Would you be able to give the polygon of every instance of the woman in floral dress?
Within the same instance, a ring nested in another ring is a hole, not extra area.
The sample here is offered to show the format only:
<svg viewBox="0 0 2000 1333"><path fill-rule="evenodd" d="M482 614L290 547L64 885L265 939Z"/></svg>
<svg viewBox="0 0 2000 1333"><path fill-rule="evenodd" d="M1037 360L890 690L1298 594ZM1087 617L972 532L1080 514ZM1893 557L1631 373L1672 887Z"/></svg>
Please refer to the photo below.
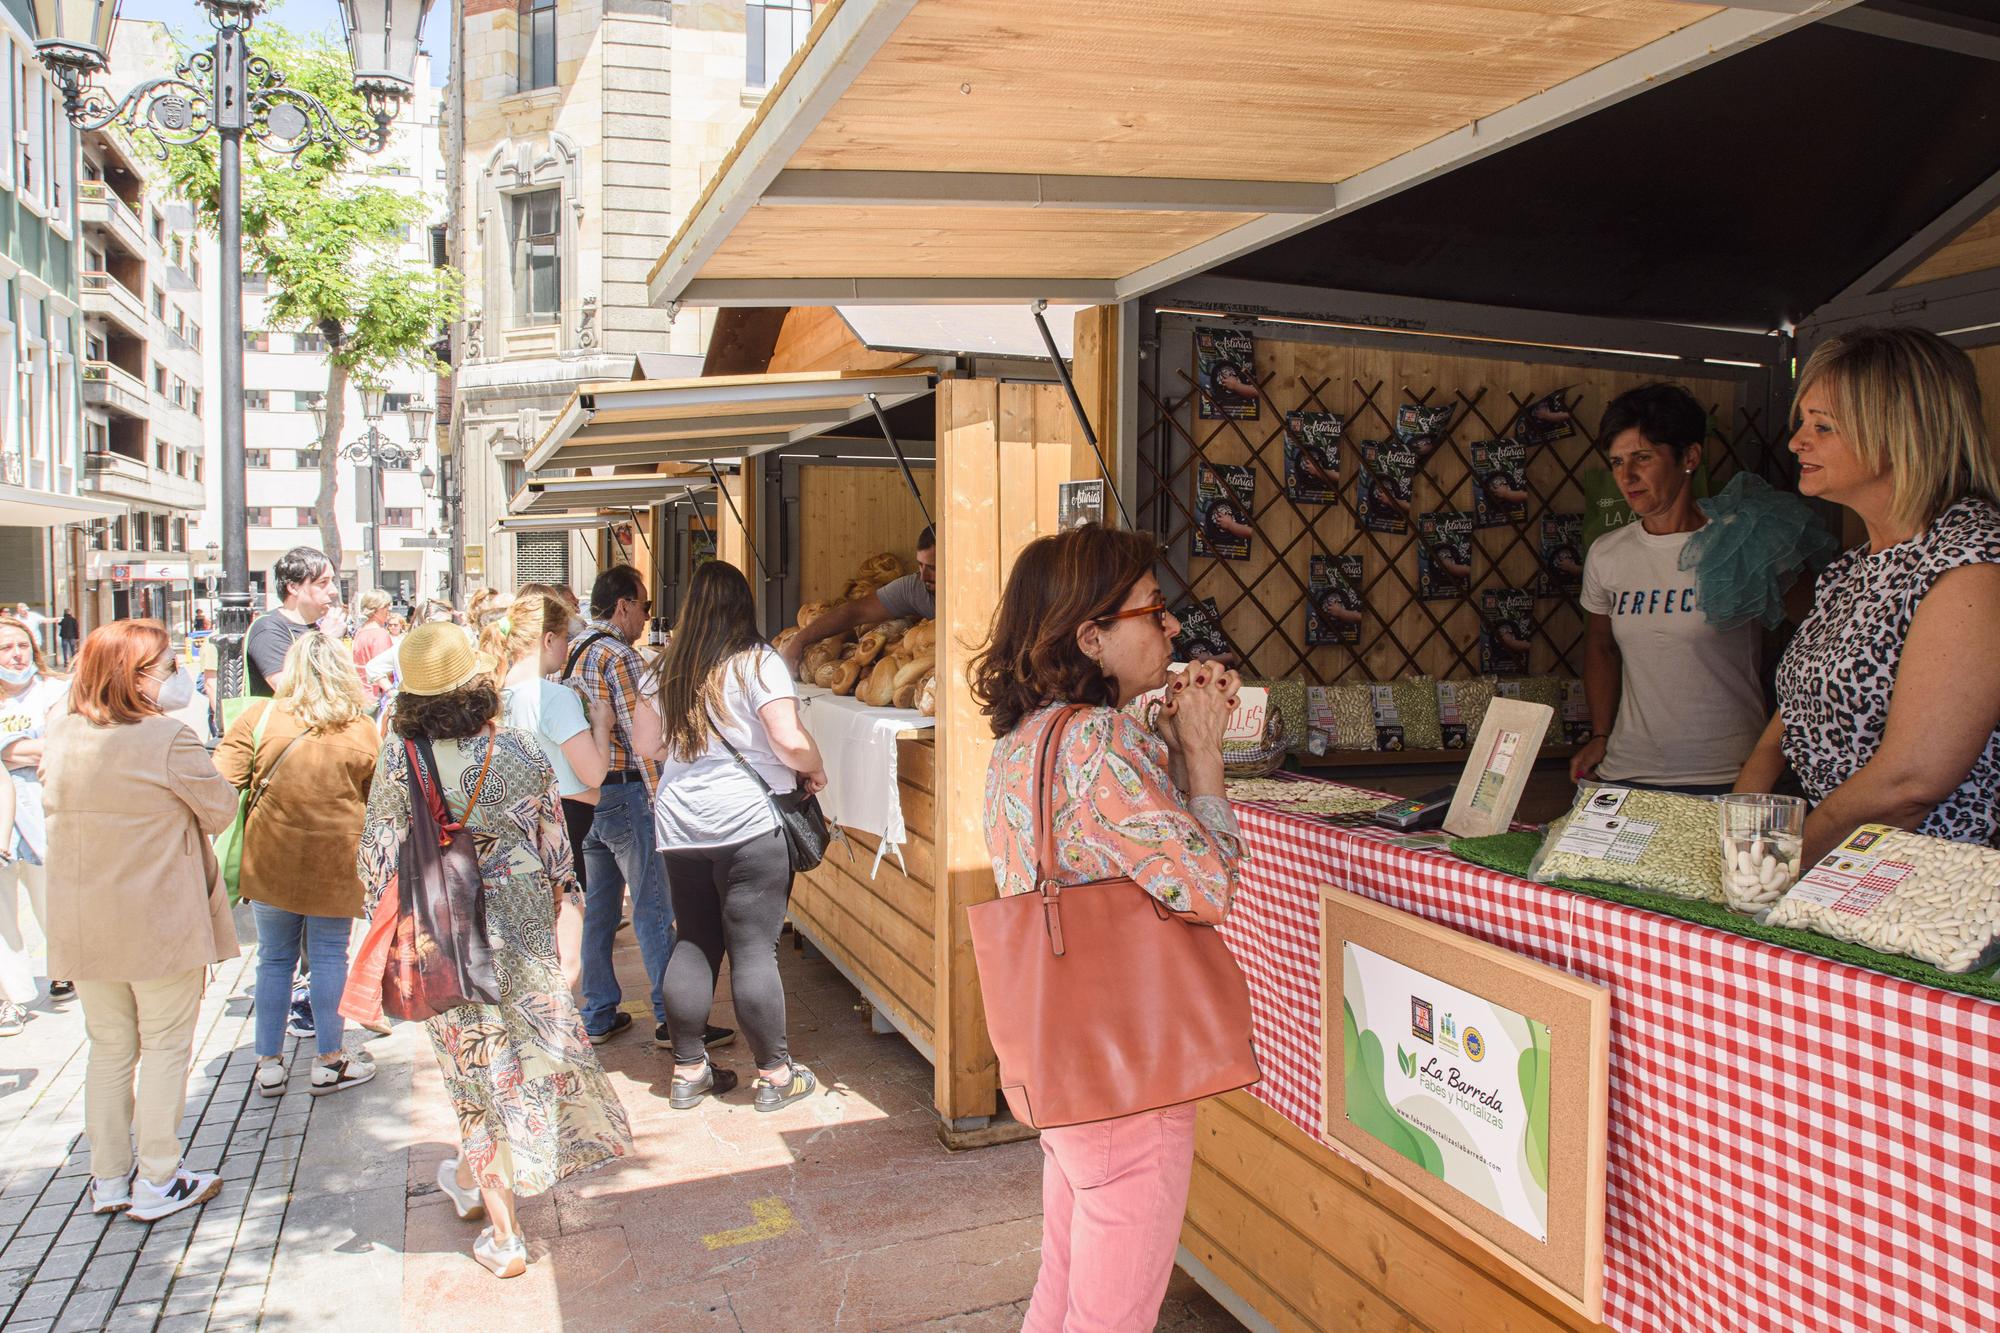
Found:
<svg viewBox="0 0 2000 1333"><path fill-rule="evenodd" d="M410 763L404 739L429 743L448 814L474 836L502 1001L499 1005L463 1005L425 1023L458 1119L462 1153L440 1166L438 1182L464 1220L487 1214L491 1223L474 1244L473 1256L499 1278L525 1271L526 1250L516 1217L515 1196L538 1194L570 1176L628 1155L633 1141L625 1114L599 1064L560 972L555 945L556 899L577 891L571 851L550 766L532 736L494 723L500 709L491 660L477 657L458 627L443 623L411 630L400 649L402 684L369 799L359 866L371 910L396 872L399 844L410 824Z"/></svg>

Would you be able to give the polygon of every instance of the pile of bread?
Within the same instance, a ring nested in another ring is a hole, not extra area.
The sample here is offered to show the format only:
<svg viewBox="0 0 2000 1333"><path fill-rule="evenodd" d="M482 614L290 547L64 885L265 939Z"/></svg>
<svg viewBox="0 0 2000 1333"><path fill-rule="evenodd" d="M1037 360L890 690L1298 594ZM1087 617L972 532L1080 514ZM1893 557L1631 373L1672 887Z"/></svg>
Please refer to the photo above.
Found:
<svg viewBox="0 0 2000 1333"><path fill-rule="evenodd" d="M800 679L873 706L913 708L928 716L935 713L936 621L898 618L819 640L807 649L801 665ZM802 629L838 605L865 597L904 574L900 560L885 552L865 561L840 598L807 604L800 609L796 627L781 632L775 642L780 648Z"/></svg>

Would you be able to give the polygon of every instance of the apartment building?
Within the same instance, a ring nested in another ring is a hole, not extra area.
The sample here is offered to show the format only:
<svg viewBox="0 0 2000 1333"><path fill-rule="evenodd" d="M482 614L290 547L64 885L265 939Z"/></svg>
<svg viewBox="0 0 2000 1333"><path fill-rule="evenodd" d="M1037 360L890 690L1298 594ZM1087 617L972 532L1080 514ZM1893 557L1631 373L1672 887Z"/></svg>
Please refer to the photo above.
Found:
<svg viewBox="0 0 2000 1333"><path fill-rule="evenodd" d="M73 606L82 582L84 524L124 512L122 502L94 497L87 482L80 430L79 355L84 337L77 268L78 136L63 114L61 98L35 57L31 12L24 0L0 0L0 603L24 602L52 619Z"/></svg>
<svg viewBox="0 0 2000 1333"><path fill-rule="evenodd" d="M504 533L494 526L523 482L523 458L577 385L598 381L699 375L707 321L692 314L673 324L646 300L645 279L672 231L811 25L810 0L770 0L766 3L653 3L649 0L464 0L453 19L453 68L458 72L446 111L445 159L456 164L449 202L448 261L467 275L467 308L452 342L453 379L446 445L463 500L458 532L466 581L506 587L531 578L587 585L593 549L582 539L561 533Z"/></svg>

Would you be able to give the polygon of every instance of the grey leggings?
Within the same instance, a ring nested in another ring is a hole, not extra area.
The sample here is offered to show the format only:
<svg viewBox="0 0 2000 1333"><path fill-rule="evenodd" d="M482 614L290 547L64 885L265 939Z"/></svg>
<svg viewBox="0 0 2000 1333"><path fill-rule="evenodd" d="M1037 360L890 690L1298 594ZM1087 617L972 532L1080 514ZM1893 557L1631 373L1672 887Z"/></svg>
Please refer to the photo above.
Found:
<svg viewBox="0 0 2000 1333"><path fill-rule="evenodd" d="M704 1060L703 1032L711 1011L716 980L724 953L728 954L735 1011L760 1070L788 1063L783 986L775 953L788 902L792 873L783 833L775 830L731 846L670 851L664 857L678 937L664 975L665 998L676 1063L691 1066Z"/></svg>

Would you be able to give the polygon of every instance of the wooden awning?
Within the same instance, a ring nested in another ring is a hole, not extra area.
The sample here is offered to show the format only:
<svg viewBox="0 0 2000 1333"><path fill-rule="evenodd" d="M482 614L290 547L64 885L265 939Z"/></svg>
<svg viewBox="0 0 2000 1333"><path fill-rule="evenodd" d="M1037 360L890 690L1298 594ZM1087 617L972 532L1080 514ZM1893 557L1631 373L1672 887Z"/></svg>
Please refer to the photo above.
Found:
<svg viewBox="0 0 2000 1333"><path fill-rule="evenodd" d="M674 461L734 460L809 438L872 415L871 395L884 411L935 389L935 372L924 367L862 372L813 372L606 383L582 386L526 458L529 471Z"/></svg>
<svg viewBox="0 0 2000 1333"><path fill-rule="evenodd" d="M643 475L589 476L530 479L509 503L509 517L582 517L600 510L627 511L675 502L694 492L709 490L713 483L707 475ZM624 513L616 513L599 519L600 523L624 519Z"/></svg>
<svg viewBox="0 0 2000 1333"><path fill-rule="evenodd" d="M734 305L1125 300L1215 266L1852 4L1855 0L1744 0L1741 9L1673 0L1284 0L1235 10L1201 0L832 0L651 273L648 292L655 305Z"/></svg>

